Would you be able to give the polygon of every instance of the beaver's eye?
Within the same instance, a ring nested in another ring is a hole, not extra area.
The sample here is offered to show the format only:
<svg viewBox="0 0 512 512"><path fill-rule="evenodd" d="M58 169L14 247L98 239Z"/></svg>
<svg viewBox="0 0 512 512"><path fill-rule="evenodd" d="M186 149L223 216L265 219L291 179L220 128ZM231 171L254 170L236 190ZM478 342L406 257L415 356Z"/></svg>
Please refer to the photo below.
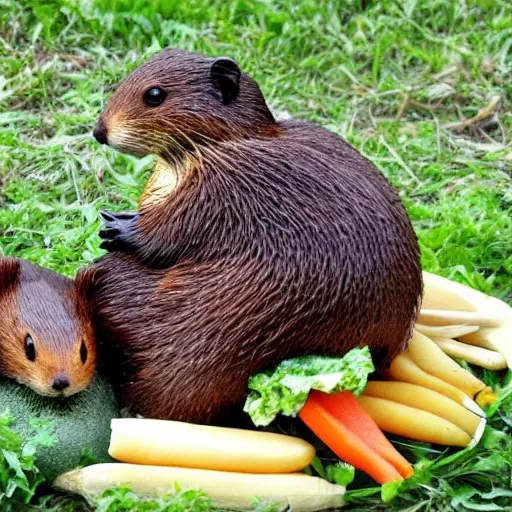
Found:
<svg viewBox="0 0 512 512"><path fill-rule="evenodd" d="M144 97L145 104L151 107L156 107L163 103L166 97L166 92L158 87L153 87L145 92Z"/></svg>
<svg viewBox="0 0 512 512"><path fill-rule="evenodd" d="M88 353L87 348L84 341L82 341L80 349L80 357L83 364L85 364L85 363L87 360Z"/></svg>
<svg viewBox="0 0 512 512"><path fill-rule="evenodd" d="M25 351L27 359L31 361L35 361L36 357L35 343L30 335L27 335L25 341Z"/></svg>

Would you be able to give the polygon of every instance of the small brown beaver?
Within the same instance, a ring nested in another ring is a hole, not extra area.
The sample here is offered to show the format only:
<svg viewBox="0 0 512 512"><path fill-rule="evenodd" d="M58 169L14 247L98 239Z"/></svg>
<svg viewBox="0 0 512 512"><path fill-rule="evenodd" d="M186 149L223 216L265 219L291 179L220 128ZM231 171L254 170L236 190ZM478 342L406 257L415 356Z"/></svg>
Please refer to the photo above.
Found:
<svg viewBox="0 0 512 512"><path fill-rule="evenodd" d="M312 354L341 356L354 346L369 345L377 365L389 361L406 347L421 298L422 284L417 241L408 216L396 192L377 168L344 140L316 124L294 120L276 123L256 82L228 58L214 58L167 48L136 69L118 88L97 123L94 134L98 141L135 156L157 155L157 167L144 192L138 214L105 214L104 245L111 252L81 276L94 284L98 332L110 352L108 364L120 387L122 402L144 416L214 424L230 424L230 415L244 404L248 377L287 358Z"/></svg>
<svg viewBox="0 0 512 512"><path fill-rule="evenodd" d="M86 388L91 381L95 370L96 349L93 325L88 315L84 297L72 280L46 269L17 258L2 257L0 261L0 375L12 378L45 396L69 396Z"/></svg>

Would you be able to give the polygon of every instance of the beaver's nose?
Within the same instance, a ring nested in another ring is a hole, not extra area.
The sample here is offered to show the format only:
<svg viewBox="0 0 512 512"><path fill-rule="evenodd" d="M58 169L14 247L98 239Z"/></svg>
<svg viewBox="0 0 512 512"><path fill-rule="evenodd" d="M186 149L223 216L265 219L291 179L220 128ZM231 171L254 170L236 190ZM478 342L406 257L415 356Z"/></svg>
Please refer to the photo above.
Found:
<svg viewBox="0 0 512 512"><path fill-rule="evenodd" d="M63 376L58 376L54 381L52 385L52 388L57 391L62 391L68 387L69 387L70 383L68 379L67 378Z"/></svg>
<svg viewBox="0 0 512 512"><path fill-rule="evenodd" d="M93 135L99 143L103 144L107 144L108 143L107 134L107 130L101 118L100 118L97 123L93 131Z"/></svg>

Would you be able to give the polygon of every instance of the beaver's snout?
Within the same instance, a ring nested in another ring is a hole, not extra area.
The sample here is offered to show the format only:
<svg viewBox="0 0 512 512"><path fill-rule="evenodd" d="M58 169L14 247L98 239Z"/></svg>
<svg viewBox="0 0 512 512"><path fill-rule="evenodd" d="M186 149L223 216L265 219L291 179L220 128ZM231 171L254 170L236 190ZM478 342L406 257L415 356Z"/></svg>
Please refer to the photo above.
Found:
<svg viewBox="0 0 512 512"><path fill-rule="evenodd" d="M108 143L107 134L107 130L101 118L100 118L97 123L93 131L93 135L99 143L103 144L107 144Z"/></svg>
<svg viewBox="0 0 512 512"><path fill-rule="evenodd" d="M63 376L58 376L54 381L52 385L52 388L56 391L62 391L70 386L70 383L67 377Z"/></svg>

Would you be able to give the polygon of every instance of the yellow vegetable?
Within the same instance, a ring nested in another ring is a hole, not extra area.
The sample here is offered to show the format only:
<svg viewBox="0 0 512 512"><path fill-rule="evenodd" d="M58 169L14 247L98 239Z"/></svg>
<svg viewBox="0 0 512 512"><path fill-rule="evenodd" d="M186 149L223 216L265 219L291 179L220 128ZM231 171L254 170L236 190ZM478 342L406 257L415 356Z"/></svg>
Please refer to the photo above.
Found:
<svg viewBox="0 0 512 512"><path fill-rule="evenodd" d="M423 371L410 357L407 350L393 360L388 370L384 372L385 376L391 380L412 383L438 392L462 405L467 409L484 418L485 414L478 405L459 389L438 378Z"/></svg>
<svg viewBox="0 0 512 512"><path fill-rule="evenodd" d="M422 303L422 307L426 309L452 310L465 311L478 311L473 301L467 299L458 287L454 286L454 282L443 277L423 271L424 293Z"/></svg>
<svg viewBox="0 0 512 512"><path fill-rule="evenodd" d="M367 396L384 399L426 411L431 413L452 423L460 428L473 438L476 437L481 437L486 423L485 419L471 412L456 402L445 396L430 389L417 385L404 382L380 381L369 381L364 391L363 396Z"/></svg>
<svg viewBox="0 0 512 512"><path fill-rule="evenodd" d="M422 307L426 309L452 310L459 311L471 311L486 312L498 314L502 312L506 313L510 308L506 303L498 299L451 280L427 272L423 272L424 288L424 295L422 303Z"/></svg>
<svg viewBox="0 0 512 512"><path fill-rule="evenodd" d="M499 352L461 342L448 338L431 338L447 355L454 357L487 369L495 371L507 368L507 361Z"/></svg>
<svg viewBox="0 0 512 512"><path fill-rule="evenodd" d="M477 325L457 325L439 326L435 326L425 325L420 323L416 323L415 327L416 331L421 333L426 336L433 337L445 337L456 338L478 331L480 327Z"/></svg>
<svg viewBox="0 0 512 512"><path fill-rule="evenodd" d="M315 448L305 441L295 437L272 433L190 424L172 421L127 418L112 420L112 432L109 453L112 457L120 461L138 464L186 467L252 473L289 473L301 470L310 464L315 455Z"/></svg>
<svg viewBox="0 0 512 512"><path fill-rule="evenodd" d="M128 484L134 492L144 495L159 495L165 492L174 492L174 483L178 484L182 490L202 490L212 499L214 506L225 509L245 510L254 508L253 497L259 497L261 503L277 503L283 506L288 506L295 512L309 512L342 506L345 487L331 484L320 478L298 473L281 475L236 473L198 469L150 466L116 463L94 465L74 470L58 477L53 484L58 488L90 498L101 494L106 490L118 485Z"/></svg>
<svg viewBox="0 0 512 512"><path fill-rule="evenodd" d="M412 360L424 371L456 387L472 398L479 392L486 388L485 383L480 380L462 367L447 355L429 338L416 331L408 344L408 352Z"/></svg>
<svg viewBox="0 0 512 512"><path fill-rule="evenodd" d="M468 287L433 274L423 271L424 287L424 297L422 307L426 310L447 310L472 312L476 315L496 318L500 317L501 326L491 327L485 322L480 322L481 329L477 329L476 326L466 326L466 332L463 331L464 326L429 326L423 325L424 317L416 326L417 330L428 336L458 338L465 343L471 344L497 351L506 359L509 368L512 369L512 309L505 302Z"/></svg>
<svg viewBox="0 0 512 512"><path fill-rule="evenodd" d="M403 436L412 439L432 443L450 446L468 447L472 441L471 437L461 429L448 421L428 412L405 405L387 400L368 396L360 396L356 398L360 404L383 431Z"/></svg>
<svg viewBox="0 0 512 512"><path fill-rule="evenodd" d="M461 337L460 340L464 342L497 351L506 359L508 368L512 370L512 313L511 311L509 318L503 326L495 328L486 328L470 334Z"/></svg>
<svg viewBox="0 0 512 512"><path fill-rule="evenodd" d="M454 311L427 309L422 308L419 313L417 319L418 323L428 326L449 326L467 324L467 325L483 327L497 327L504 324L507 317L503 314L493 314L489 312L476 312Z"/></svg>

